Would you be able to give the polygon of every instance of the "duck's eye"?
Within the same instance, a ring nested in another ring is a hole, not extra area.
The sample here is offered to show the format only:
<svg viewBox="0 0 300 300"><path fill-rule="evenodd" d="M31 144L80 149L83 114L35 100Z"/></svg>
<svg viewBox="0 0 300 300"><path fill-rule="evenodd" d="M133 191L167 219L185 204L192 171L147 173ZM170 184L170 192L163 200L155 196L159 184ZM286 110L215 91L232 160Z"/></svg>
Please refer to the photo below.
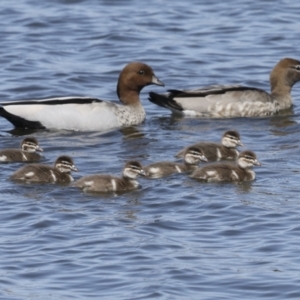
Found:
<svg viewBox="0 0 300 300"><path fill-rule="evenodd" d="M140 75L144 75L145 73L145 71L143 70L141 70L138 72Z"/></svg>
<svg viewBox="0 0 300 300"><path fill-rule="evenodd" d="M295 68L296 70L300 71L300 65L296 65Z"/></svg>

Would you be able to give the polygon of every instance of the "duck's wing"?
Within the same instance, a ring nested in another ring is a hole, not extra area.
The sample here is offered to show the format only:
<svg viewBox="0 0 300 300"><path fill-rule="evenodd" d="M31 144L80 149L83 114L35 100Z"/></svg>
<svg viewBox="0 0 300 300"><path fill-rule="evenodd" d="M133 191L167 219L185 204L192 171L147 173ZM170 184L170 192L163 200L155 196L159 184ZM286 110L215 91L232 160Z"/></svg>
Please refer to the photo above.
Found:
<svg viewBox="0 0 300 300"><path fill-rule="evenodd" d="M20 161L26 160L26 156L23 153L20 149L5 149L0 151L0 162L22 162ZM25 159L24 160L24 155L25 157Z"/></svg>
<svg viewBox="0 0 300 300"><path fill-rule="evenodd" d="M66 97L55 97L42 99L24 100L13 101L5 102L0 102L1 107L2 106L19 105L33 105L42 104L49 105L70 104L84 104L96 102L100 102L104 101L97 98L85 96L68 96Z"/></svg>
<svg viewBox="0 0 300 300"><path fill-rule="evenodd" d="M231 181L231 175L233 167L232 165L219 163L217 164L213 164L198 168L192 173L190 177L202 180L209 181L217 181L215 182L224 181Z"/></svg>
<svg viewBox="0 0 300 300"><path fill-rule="evenodd" d="M115 178L110 175L104 174L95 174L93 175L88 175L81 178L73 183L73 186L78 187L82 189L87 192L108 192L113 191L112 180L113 182ZM116 185L116 182L113 183Z"/></svg>
<svg viewBox="0 0 300 300"><path fill-rule="evenodd" d="M151 102L163 107L170 109L172 112L187 115L192 115L204 117L224 117L243 116L243 114L251 114L248 110L251 105L255 102L259 102L263 104L263 106L269 102L273 102L271 96L266 92L260 89L234 85L227 86L219 85L207 87L199 89L187 91L181 90L169 90L167 94L159 94L152 92L149 93L149 99Z"/></svg>
<svg viewBox="0 0 300 300"><path fill-rule="evenodd" d="M13 180L22 181L43 182L51 182L52 180L51 173L52 167L50 166L39 164L30 164L25 166L24 166L11 175L10 179Z"/></svg>
<svg viewBox="0 0 300 300"><path fill-rule="evenodd" d="M96 117L98 119L102 117L98 115L100 109L104 110L103 114L109 115L109 112L113 111L112 106L117 105L111 102L107 102L93 97L81 97L73 96L71 97L61 97L36 100L15 101L0 103L0 116L4 117L16 127L35 129L57 128L58 129L74 129L78 128L84 130L85 123L88 125L93 122Z"/></svg>

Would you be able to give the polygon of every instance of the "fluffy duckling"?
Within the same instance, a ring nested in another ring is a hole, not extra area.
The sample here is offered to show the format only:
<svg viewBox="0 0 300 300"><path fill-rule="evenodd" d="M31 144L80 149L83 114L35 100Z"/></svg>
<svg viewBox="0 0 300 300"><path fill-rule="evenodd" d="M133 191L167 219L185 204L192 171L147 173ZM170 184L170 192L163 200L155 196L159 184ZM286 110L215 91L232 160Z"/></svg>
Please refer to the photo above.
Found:
<svg viewBox="0 0 300 300"><path fill-rule="evenodd" d="M258 161L254 152L248 150L240 153L238 158L237 165L235 165L228 163L217 163L208 165L201 168L196 169L190 176L191 178L198 179L209 182L236 182L251 181L255 179L255 174L253 170L250 169L254 166L261 166L260 162Z"/></svg>
<svg viewBox="0 0 300 300"><path fill-rule="evenodd" d="M284 58L278 62L271 72L270 76L271 94L265 91L254 87L234 86L235 85L228 86L220 85L197 89L198 90L169 90L168 94L163 95L152 92L149 93L149 100L158 105L169 109L174 113L199 117L214 118L239 117L252 117L273 115L292 106L291 90L294 84L300 81L300 61L290 58Z"/></svg>
<svg viewBox="0 0 300 300"><path fill-rule="evenodd" d="M29 164L22 167L15 172L11 175L10 179L16 181L20 181L28 183L69 183L74 180L71 175L71 171L78 171L74 164L73 159L70 157L65 155L57 158L55 162L54 167L48 165L42 164Z"/></svg>
<svg viewBox="0 0 300 300"><path fill-rule="evenodd" d="M38 161L42 158L41 157L36 151L41 151L42 153L43 149L39 146L37 139L34 137L27 137L21 142L21 146L20 149L4 149L0 151L0 162L34 162Z"/></svg>
<svg viewBox="0 0 300 300"><path fill-rule="evenodd" d="M152 84L163 86L164 85L155 75L151 67L141 62L130 62L120 73L117 86L117 94L122 105L113 102L105 101L96 98L75 96L67 97L50 98L41 100L13 101L5 103L0 103L0 116L4 117L16 127L36 129L60 129L82 131L106 131L118 128L140 124L145 118L145 112L140 100L140 91L146 86Z"/></svg>
<svg viewBox="0 0 300 300"><path fill-rule="evenodd" d="M145 174L143 170L142 166L139 162L135 161L130 161L125 164L122 174L122 177L116 177L111 175L105 174L97 174L85 176L74 182L73 186L83 189L84 192L101 193L121 192L125 192L133 190L138 188L139 184L136 179L140 175L144 176Z"/></svg>
<svg viewBox="0 0 300 300"><path fill-rule="evenodd" d="M169 176L176 173L184 173L193 171L196 167L197 164L201 161L208 161L204 154L202 150L194 146L192 146L184 150L184 164L173 162L161 162L153 163L148 165L143 168L145 172L145 176L149 178L160 178L164 177Z"/></svg>
<svg viewBox="0 0 300 300"><path fill-rule="evenodd" d="M202 150L204 155L208 161L231 160L237 160L239 153L236 149L237 146L243 146L240 138L240 134L237 131L231 130L224 133L220 144L209 142L200 142L193 145L192 146L196 147ZM184 153L187 148L184 148L178 152L175 156L176 158L182 157Z"/></svg>

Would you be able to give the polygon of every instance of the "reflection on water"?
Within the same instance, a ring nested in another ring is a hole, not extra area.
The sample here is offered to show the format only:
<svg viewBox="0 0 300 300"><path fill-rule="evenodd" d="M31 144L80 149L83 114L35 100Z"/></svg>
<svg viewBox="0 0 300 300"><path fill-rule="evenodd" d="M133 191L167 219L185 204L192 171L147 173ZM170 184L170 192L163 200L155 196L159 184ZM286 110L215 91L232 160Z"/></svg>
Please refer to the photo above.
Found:
<svg viewBox="0 0 300 300"><path fill-rule="evenodd" d="M274 134L275 135L285 135L289 134L289 131L284 131L282 130L289 129L293 129L296 127L298 127L298 123L293 116L287 116L285 117L274 117L270 119L270 125L272 126L270 132Z"/></svg>
<svg viewBox="0 0 300 300"><path fill-rule="evenodd" d="M245 182L237 184L236 185L236 190L237 194L247 194L251 192L252 190L252 182Z"/></svg>
<svg viewBox="0 0 300 300"><path fill-rule="evenodd" d="M136 127L130 126L132 127L121 128L119 131L124 135L124 139L137 139L142 138L146 135L142 132Z"/></svg>

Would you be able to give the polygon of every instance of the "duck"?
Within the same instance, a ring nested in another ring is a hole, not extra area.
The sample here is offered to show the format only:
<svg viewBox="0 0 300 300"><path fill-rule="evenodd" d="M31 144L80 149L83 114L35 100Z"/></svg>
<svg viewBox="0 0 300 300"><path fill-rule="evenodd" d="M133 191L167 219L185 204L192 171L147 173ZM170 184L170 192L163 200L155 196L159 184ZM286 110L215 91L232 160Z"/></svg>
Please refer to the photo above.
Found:
<svg viewBox="0 0 300 300"><path fill-rule="evenodd" d="M22 140L20 147L20 149L6 149L0 150L0 162L35 162L40 161L42 157L37 153L35 152L38 151L43 152L43 150L39 145L38 140L34 137L27 137Z"/></svg>
<svg viewBox="0 0 300 300"><path fill-rule="evenodd" d="M36 164L29 164L22 167L12 174L9 179L15 181L30 183L53 183L66 184L75 181L71 175L71 171L77 172L78 170L74 164L73 159L66 155L62 155L57 158L53 166L42 164L34 163Z"/></svg>
<svg viewBox="0 0 300 300"><path fill-rule="evenodd" d="M237 160L239 153L236 149L237 146L243 146L243 143L241 141L240 134L235 130L229 130L224 133L222 137L221 144L209 142L199 142L191 146L199 148L207 159L210 162L222 160ZM187 147L185 147L178 152L174 157L179 158L183 156L185 151L186 151Z"/></svg>
<svg viewBox="0 0 300 300"><path fill-rule="evenodd" d="M119 128L137 125L143 122L145 118L145 111L140 101L140 91L146 86L152 84L160 86L165 86L155 75L151 67L145 63L139 62L131 62L124 67L119 76L117 87L117 94L122 104L119 104L90 97L80 97L76 96L51 98L39 100L11 101L13 102L0 103L0 116L5 118L17 128L36 129L52 129L82 131L107 131Z"/></svg>
<svg viewBox="0 0 300 300"><path fill-rule="evenodd" d="M81 189L85 192L96 193L117 193L126 192L137 189L140 185L136 179L139 175L144 176L145 174L143 170L142 165L137 161L128 161L124 166L122 173L122 177L118 177L107 174L100 174L88 175L81 178L76 181L72 184L73 187L77 187Z"/></svg>
<svg viewBox="0 0 300 300"><path fill-rule="evenodd" d="M253 117L269 116L277 114L281 111L291 108L292 104L291 90L294 84L300 80L300 61L292 58L284 58L277 63L270 74L271 94L259 88L231 85L218 85L192 90L169 90L167 94L160 94L153 92L149 92L149 100L153 103L170 110L174 113L186 116L209 118Z"/></svg>
<svg viewBox="0 0 300 300"><path fill-rule="evenodd" d="M166 177L172 175L176 173L185 173L193 171L196 167L197 163L198 165L200 161L208 161L201 149L194 146L192 146L185 149L184 156L184 164L174 162L166 161L158 162L147 165L143 169L147 178L159 178Z"/></svg>
<svg viewBox="0 0 300 300"><path fill-rule="evenodd" d="M204 167L196 169L190 176L190 178L197 179L208 182L236 182L253 181L256 177L254 172L251 168L254 166L260 166L261 164L257 159L256 155L253 151L249 150L245 150L239 154L238 160L236 165L229 163L213 163Z"/></svg>

